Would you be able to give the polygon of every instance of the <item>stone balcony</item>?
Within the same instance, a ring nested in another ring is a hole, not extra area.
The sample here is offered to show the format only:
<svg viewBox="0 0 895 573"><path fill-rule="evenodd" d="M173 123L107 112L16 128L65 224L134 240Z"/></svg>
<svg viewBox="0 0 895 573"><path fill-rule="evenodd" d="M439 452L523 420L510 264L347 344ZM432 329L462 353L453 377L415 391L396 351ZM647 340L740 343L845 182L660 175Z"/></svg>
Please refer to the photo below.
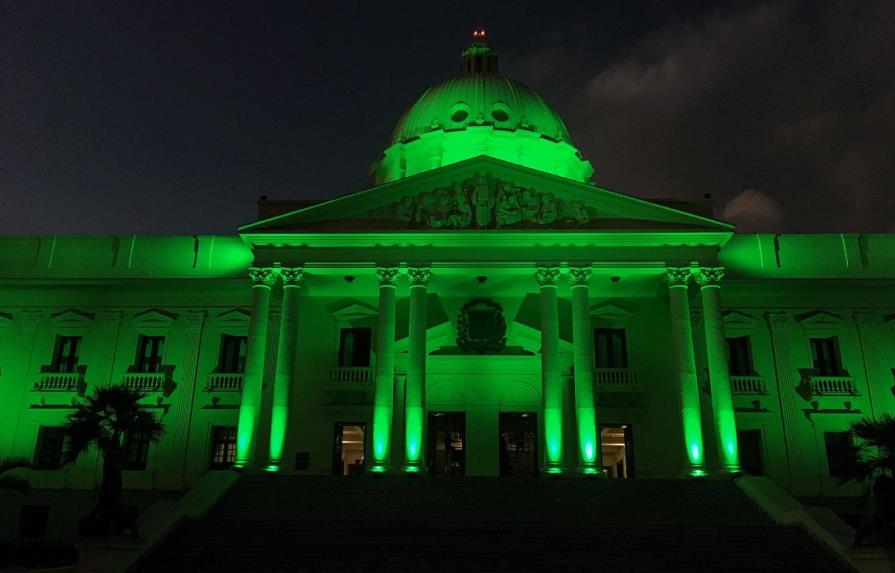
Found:
<svg viewBox="0 0 895 573"><path fill-rule="evenodd" d="M764 377L756 375L731 375L730 380L731 392L735 395L764 395L768 393Z"/></svg>
<svg viewBox="0 0 895 573"><path fill-rule="evenodd" d="M244 379L244 373L210 373L206 382L205 391L212 392L238 392L242 391Z"/></svg>
<svg viewBox="0 0 895 573"><path fill-rule="evenodd" d="M595 390L598 392L640 392L640 383L636 372L629 368L594 368L594 374Z"/></svg>
<svg viewBox="0 0 895 573"><path fill-rule="evenodd" d="M164 372L131 372L124 375L122 383L126 388L146 393L161 391L165 383L167 374Z"/></svg>
<svg viewBox="0 0 895 573"><path fill-rule="evenodd" d="M811 388L812 395L816 395L823 396L827 395L832 396L855 396L859 394L854 377L848 376L830 376L812 375L807 378Z"/></svg>
<svg viewBox="0 0 895 573"><path fill-rule="evenodd" d="M39 381L34 385L33 391L58 392L76 392L83 379L82 372L45 372L40 375Z"/></svg>
<svg viewBox="0 0 895 573"><path fill-rule="evenodd" d="M329 380L330 386L349 387L370 385L373 381L373 366L365 367L335 367L330 369L329 374Z"/></svg>

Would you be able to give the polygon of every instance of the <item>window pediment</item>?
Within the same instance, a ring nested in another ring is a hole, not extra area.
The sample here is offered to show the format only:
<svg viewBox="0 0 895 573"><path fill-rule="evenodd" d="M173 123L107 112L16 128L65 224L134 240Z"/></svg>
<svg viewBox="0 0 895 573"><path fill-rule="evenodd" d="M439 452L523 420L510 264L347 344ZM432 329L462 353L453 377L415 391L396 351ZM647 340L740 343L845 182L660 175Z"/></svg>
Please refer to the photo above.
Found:
<svg viewBox="0 0 895 573"><path fill-rule="evenodd" d="M236 308L225 311L214 318L214 323L220 327L244 327L248 325L251 314L248 310L241 308Z"/></svg>
<svg viewBox="0 0 895 573"><path fill-rule="evenodd" d="M152 309L136 314L133 318L133 323L139 328L145 329L148 328L170 328L178 315L157 309Z"/></svg>
<svg viewBox="0 0 895 573"><path fill-rule="evenodd" d="M810 335L825 336L831 336L836 334L842 329L844 322L841 316L822 310L818 310L802 314L795 317L797 321L801 324L805 332Z"/></svg>
<svg viewBox="0 0 895 573"><path fill-rule="evenodd" d="M74 309L68 309L63 311L56 313L51 316L51 321L58 327L82 327L86 326L92 322L95 315Z"/></svg>

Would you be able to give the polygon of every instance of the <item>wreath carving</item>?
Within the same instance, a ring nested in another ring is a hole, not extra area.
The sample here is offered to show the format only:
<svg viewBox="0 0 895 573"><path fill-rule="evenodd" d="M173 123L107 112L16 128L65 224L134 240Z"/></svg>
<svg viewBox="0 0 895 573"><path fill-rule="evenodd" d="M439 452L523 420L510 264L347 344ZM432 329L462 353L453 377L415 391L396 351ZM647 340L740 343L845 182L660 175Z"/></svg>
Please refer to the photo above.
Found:
<svg viewBox="0 0 895 573"><path fill-rule="evenodd" d="M506 323L501 305L487 298L478 298L469 301L461 308L457 323L457 345L464 353L493 354L501 351L506 346Z"/></svg>

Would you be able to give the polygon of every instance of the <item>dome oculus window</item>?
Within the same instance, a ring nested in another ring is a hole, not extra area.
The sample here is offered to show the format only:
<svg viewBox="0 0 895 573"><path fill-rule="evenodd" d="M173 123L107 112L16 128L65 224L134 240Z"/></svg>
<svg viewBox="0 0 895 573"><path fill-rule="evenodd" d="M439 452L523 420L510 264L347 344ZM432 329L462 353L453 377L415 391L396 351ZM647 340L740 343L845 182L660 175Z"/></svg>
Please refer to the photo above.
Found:
<svg viewBox="0 0 895 573"><path fill-rule="evenodd" d="M497 103L492 109L491 116L495 122L505 122L509 121L510 117L509 109L506 105L501 103Z"/></svg>
<svg viewBox="0 0 895 573"><path fill-rule="evenodd" d="M451 110L450 118L452 122L459 123L463 122L468 119L469 115L469 109L467 105L462 103L457 103L459 104L455 104Z"/></svg>

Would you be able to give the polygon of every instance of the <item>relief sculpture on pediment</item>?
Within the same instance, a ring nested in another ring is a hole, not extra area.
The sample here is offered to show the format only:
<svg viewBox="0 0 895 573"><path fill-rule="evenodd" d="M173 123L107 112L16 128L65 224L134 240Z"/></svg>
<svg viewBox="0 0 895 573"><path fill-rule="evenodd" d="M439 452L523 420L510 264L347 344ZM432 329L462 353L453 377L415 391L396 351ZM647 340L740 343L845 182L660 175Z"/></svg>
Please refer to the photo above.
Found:
<svg viewBox="0 0 895 573"><path fill-rule="evenodd" d="M458 229L528 228L555 226L567 228L585 225L596 217L594 210L582 201L559 199L552 193L521 187L494 177L490 174L476 174L471 178L417 194L403 196L400 200L369 211L368 216L373 219L387 220L409 228Z"/></svg>

